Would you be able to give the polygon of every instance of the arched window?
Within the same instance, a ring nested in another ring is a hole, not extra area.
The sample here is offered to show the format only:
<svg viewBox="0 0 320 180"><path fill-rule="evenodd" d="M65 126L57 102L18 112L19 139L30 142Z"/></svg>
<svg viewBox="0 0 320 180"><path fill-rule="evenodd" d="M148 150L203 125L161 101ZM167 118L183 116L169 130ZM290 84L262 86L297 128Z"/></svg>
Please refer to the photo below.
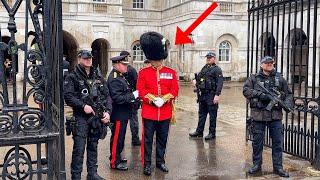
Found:
<svg viewBox="0 0 320 180"><path fill-rule="evenodd" d="M133 0L133 8L142 9L144 8L144 4L143 0Z"/></svg>
<svg viewBox="0 0 320 180"><path fill-rule="evenodd" d="M228 41L224 41L220 43L219 48L219 61L224 61L229 62L231 59L231 46L229 42Z"/></svg>
<svg viewBox="0 0 320 180"><path fill-rule="evenodd" d="M141 46L139 42L134 45L133 46L132 51L133 49L133 61L144 61L144 54L141 48Z"/></svg>

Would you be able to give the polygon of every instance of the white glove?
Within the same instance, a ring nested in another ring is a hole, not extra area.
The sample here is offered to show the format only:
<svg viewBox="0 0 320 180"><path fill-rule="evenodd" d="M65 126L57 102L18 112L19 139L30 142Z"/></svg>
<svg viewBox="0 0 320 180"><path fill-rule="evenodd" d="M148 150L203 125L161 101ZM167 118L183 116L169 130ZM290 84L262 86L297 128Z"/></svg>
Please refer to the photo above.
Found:
<svg viewBox="0 0 320 180"><path fill-rule="evenodd" d="M159 108L163 106L164 102L164 100L162 98L158 97L156 97L154 103L158 108L159 106Z"/></svg>
<svg viewBox="0 0 320 180"><path fill-rule="evenodd" d="M137 97L139 97L139 91L137 90L133 92L133 94L136 100Z"/></svg>

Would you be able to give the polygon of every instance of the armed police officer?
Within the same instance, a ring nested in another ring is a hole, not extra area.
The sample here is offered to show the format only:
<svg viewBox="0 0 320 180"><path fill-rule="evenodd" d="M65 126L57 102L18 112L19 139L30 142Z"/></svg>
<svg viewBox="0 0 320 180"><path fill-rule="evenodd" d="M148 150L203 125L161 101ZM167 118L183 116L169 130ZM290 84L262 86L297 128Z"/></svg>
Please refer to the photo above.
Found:
<svg viewBox="0 0 320 180"><path fill-rule="evenodd" d="M160 34L156 32L146 32L140 36L140 43L143 51L147 59L151 61L151 66L144 68L139 71L137 85L141 99L143 100L142 105L142 114L141 112L143 126L142 135L141 156L142 164L144 168L143 174L150 176L152 172L151 167L151 160L153 140L154 134L156 134L156 167L162 171L167 173L169 170L165 164L165 156L167 141L171 119L172 119L173 101L178 95L179 88L176 71L163 65L163 61L167 58L168 54L166 43L166 39Z"/></svg>
<svg viewBox="0 0 320 180"><path fill-rule="evenodd" d="M264 135L266 126L268 126L272 140L272 151L273 169L275 173L282 177L289 177L289 174L283 170L282 159L283 130L281 121L283 116L282 109L289 110L293 108L293 96L287 82L274 68L274 61L272 57L268 56L261 59L260 64L261 68L259 74L252 75L248 78L243 87L243 95L247 98L250 103L251 112L251 117L253 121L251 126L253 135L252 148L253 146L253 152L252 156L253 160L253 165L248 172L250 174L254 174L261 171Z"/></svg>
<svg viewBox="0 0 320 180"><path fill-rule="evenodd" d="M73 114L76 121L76 124L72 133L74 142L72 155L71 170L71 178L74 180L80 180L82 171L85 147L86 145L87 157L87 173L88 171L87 179L94 180L99 180L104 179L97 174L97 152L98 140L104 136L105 136L106 130L104 124L109 122L110 116L112 109L111 99L107 87L106 82L102 77L97 75L97 70L92 67L92 55L90 51L86 50L81 50L78 54L78 65L76 65L75 70L66 77L64 84L64 96L66 104L73 108Z"/></svg>
<svg viewBox="0 0 320 180"><path fill-rule="evenodd" d="M216 135L216 121L218 108L218 104L220 100L220 95L222 90L223 84L223 77L221 68L216 65L216 54L213 52L209 52L205 57L207 58L207 62L205 66L201 70L193 82L197 89L199 95L198 99L199 107L198 113L199 117L198 125L196 131L189 134L190 137L203 137L203 133L208 112L210 117L209 133L205 138L205 140L215 139Z"/></svg>
<svg viewBox="0 0 320 180"><path fill-rule="evenodd" d="M122 55L115 57L111 58L112 64L113 64L113 68L108 77L108 81L107 81L110 92L110 95L113 101L112 105L113 107L113 111L111 115L111 122L115 124L112 129L112 135L110 141L110 150L111 154L109 160L110 158L110 166L112 169L121 170L123 171L128 170L125 159L122 159L121 154L124 147L124 143L126 131L127 127L128 119L130 119L131 110L132 110L131 106L135 101L138 96L138 91L132 92L129 86L130 85L124 75L127 72L129 63L126 57L128 55Z"/></svg>
<svg viewBox="0 0 320 180"><path fill-rule="evenodd" d="M132 137L132 141L131 141L133 146L140 146L141 144L141 142L139 136L139 131L138 112L139 107L140 109L141 102L139 98L132 103L131 104L131 108L130 121L129 119L131 133ZM128 65L127 72L123 74L129 83L129 86L132 92L133 92L136 90L137 78L138 75L136 69L130 65ZM128 60L131 57L129 52L125 51L120 52L120 56L125 55Z"/></svg>

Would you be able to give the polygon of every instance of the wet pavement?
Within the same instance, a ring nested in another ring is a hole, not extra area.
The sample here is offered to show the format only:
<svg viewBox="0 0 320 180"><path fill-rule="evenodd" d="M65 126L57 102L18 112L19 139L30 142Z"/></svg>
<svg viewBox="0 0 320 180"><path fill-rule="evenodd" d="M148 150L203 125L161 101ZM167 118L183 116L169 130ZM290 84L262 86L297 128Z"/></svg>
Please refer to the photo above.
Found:
<svg viewBox="0 0 320 180"><path fill-rule="evenodd" d="M135 147L131 146L131 134L130 129L128 126L125 147L123 155L128 158L128 164L129 170L124 172L110 169L108 160L109 152L110 132L105 139L99 141L99 168L98 170L100 175L107 179L199 179L203 180L228 179L281 179L272 173L272 169L271 152L269 148L265 148L264 154L263 175L255 177L247 176L246 172L251 164L251 143L245 141L245 100L242 95L242 83L226 83L222 93L221 102L219 106L217 126L217 139L205 142L202 138L198 139L193 139L189 138L188 133L196 128L197 122L197 111L196 96L192 91L192 87L188 84L181 84L180 95L177 104L177 124L171 126L168 142L166 157L166 164L170 170L168 174L162 172L155 168L155 155L153 149L153 171L152 176L148 177L142 174L143 168L140 162L140 147ZM319 171L313 171L309 162L289 155L284 155L284 168L288 170L292 179L320 179ZM70 179L70 167L73 142L71 136L66 136L66 163L67 179ZM86 168L84 163L83 180L86 176ZM206 123L205 136L208 130L208 123ZM67 113L70 109L66 109Z"/></svg>

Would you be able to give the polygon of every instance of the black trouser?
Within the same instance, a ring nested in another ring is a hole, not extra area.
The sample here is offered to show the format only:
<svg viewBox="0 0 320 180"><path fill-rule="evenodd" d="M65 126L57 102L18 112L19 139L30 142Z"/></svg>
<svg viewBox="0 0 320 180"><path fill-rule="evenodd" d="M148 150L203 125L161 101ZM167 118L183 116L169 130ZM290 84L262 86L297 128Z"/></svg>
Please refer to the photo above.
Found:
<svg viewBox="0 0 320 180"><path fill-rule="evenodd" d="M88 125L84 124L85 123L81 124L78 123L77 127L77 131L75 135L73 135L73 138L74 142L72 155L71 170L72 179L75 180L80 180L81 178L81 171L82 173L84 155L85 147L86 145L87 155L87 171L89 175L93 174L97 172L98 165L97 164L97 154L98 138L90 137L90 133L87 133L90 131L90 127Z"/></svg>
<svg viewBox="0 0 320 180"><path fill-rule="evenodd" d="M211 133L215 135L216 131L216 121L218 108L218 104L208 104L208 102L206 101L199 101L199 109L198 113L199 117L198 125L196 131L200 133L203 133L207 116L208 112L209 114L210 122L209 129L209 133Z"/></svg>
<svg viewBox="0 0 320 180"><path fill-rule="evenodd" d="M253 121L253 125L252 129L253 135L252 148L253 146L253 152L252 156L253 160L253 164L261 166L262 164L262 156L264 140L266 126L268 126L270 131L269 133L272 139L272 154L273 168L276 169L281 169L283 168L282 163L282 157L283 145L282 147L283 139L283 129L281 120L277 120L273 121Z"/></svg>
<svg viewBox="0 0 320 180"><path fill-rule="evenodd" d="M141 151L141 158L143 166L150 166L151 164L152 147L153 141L154 132L156 132L156 164L161 164L165 163L165 161L164 156L166 151L167 139L169 130L170 120L166 120L162 121L143 119L143 133Z"/></svg>
<svg viewBox="0 0 320 180"><path fill-rule="evenodd" d="M123 150L127 126L128 120L116 120L112 128L112 133L110 141L110 152L111 154L109 160L110 158L110 164L111 168L115 168L121 161L121 154Z"/></svg>
<svg viewBox="0 0 320 180"><path fill-rule="evenodd" d="M130 124L130 128L132 136L132 143L136 143L139 142L139 130L138 113L138 109L137 109L133 107L130 115L130 121L129 119Z"/></svg>

